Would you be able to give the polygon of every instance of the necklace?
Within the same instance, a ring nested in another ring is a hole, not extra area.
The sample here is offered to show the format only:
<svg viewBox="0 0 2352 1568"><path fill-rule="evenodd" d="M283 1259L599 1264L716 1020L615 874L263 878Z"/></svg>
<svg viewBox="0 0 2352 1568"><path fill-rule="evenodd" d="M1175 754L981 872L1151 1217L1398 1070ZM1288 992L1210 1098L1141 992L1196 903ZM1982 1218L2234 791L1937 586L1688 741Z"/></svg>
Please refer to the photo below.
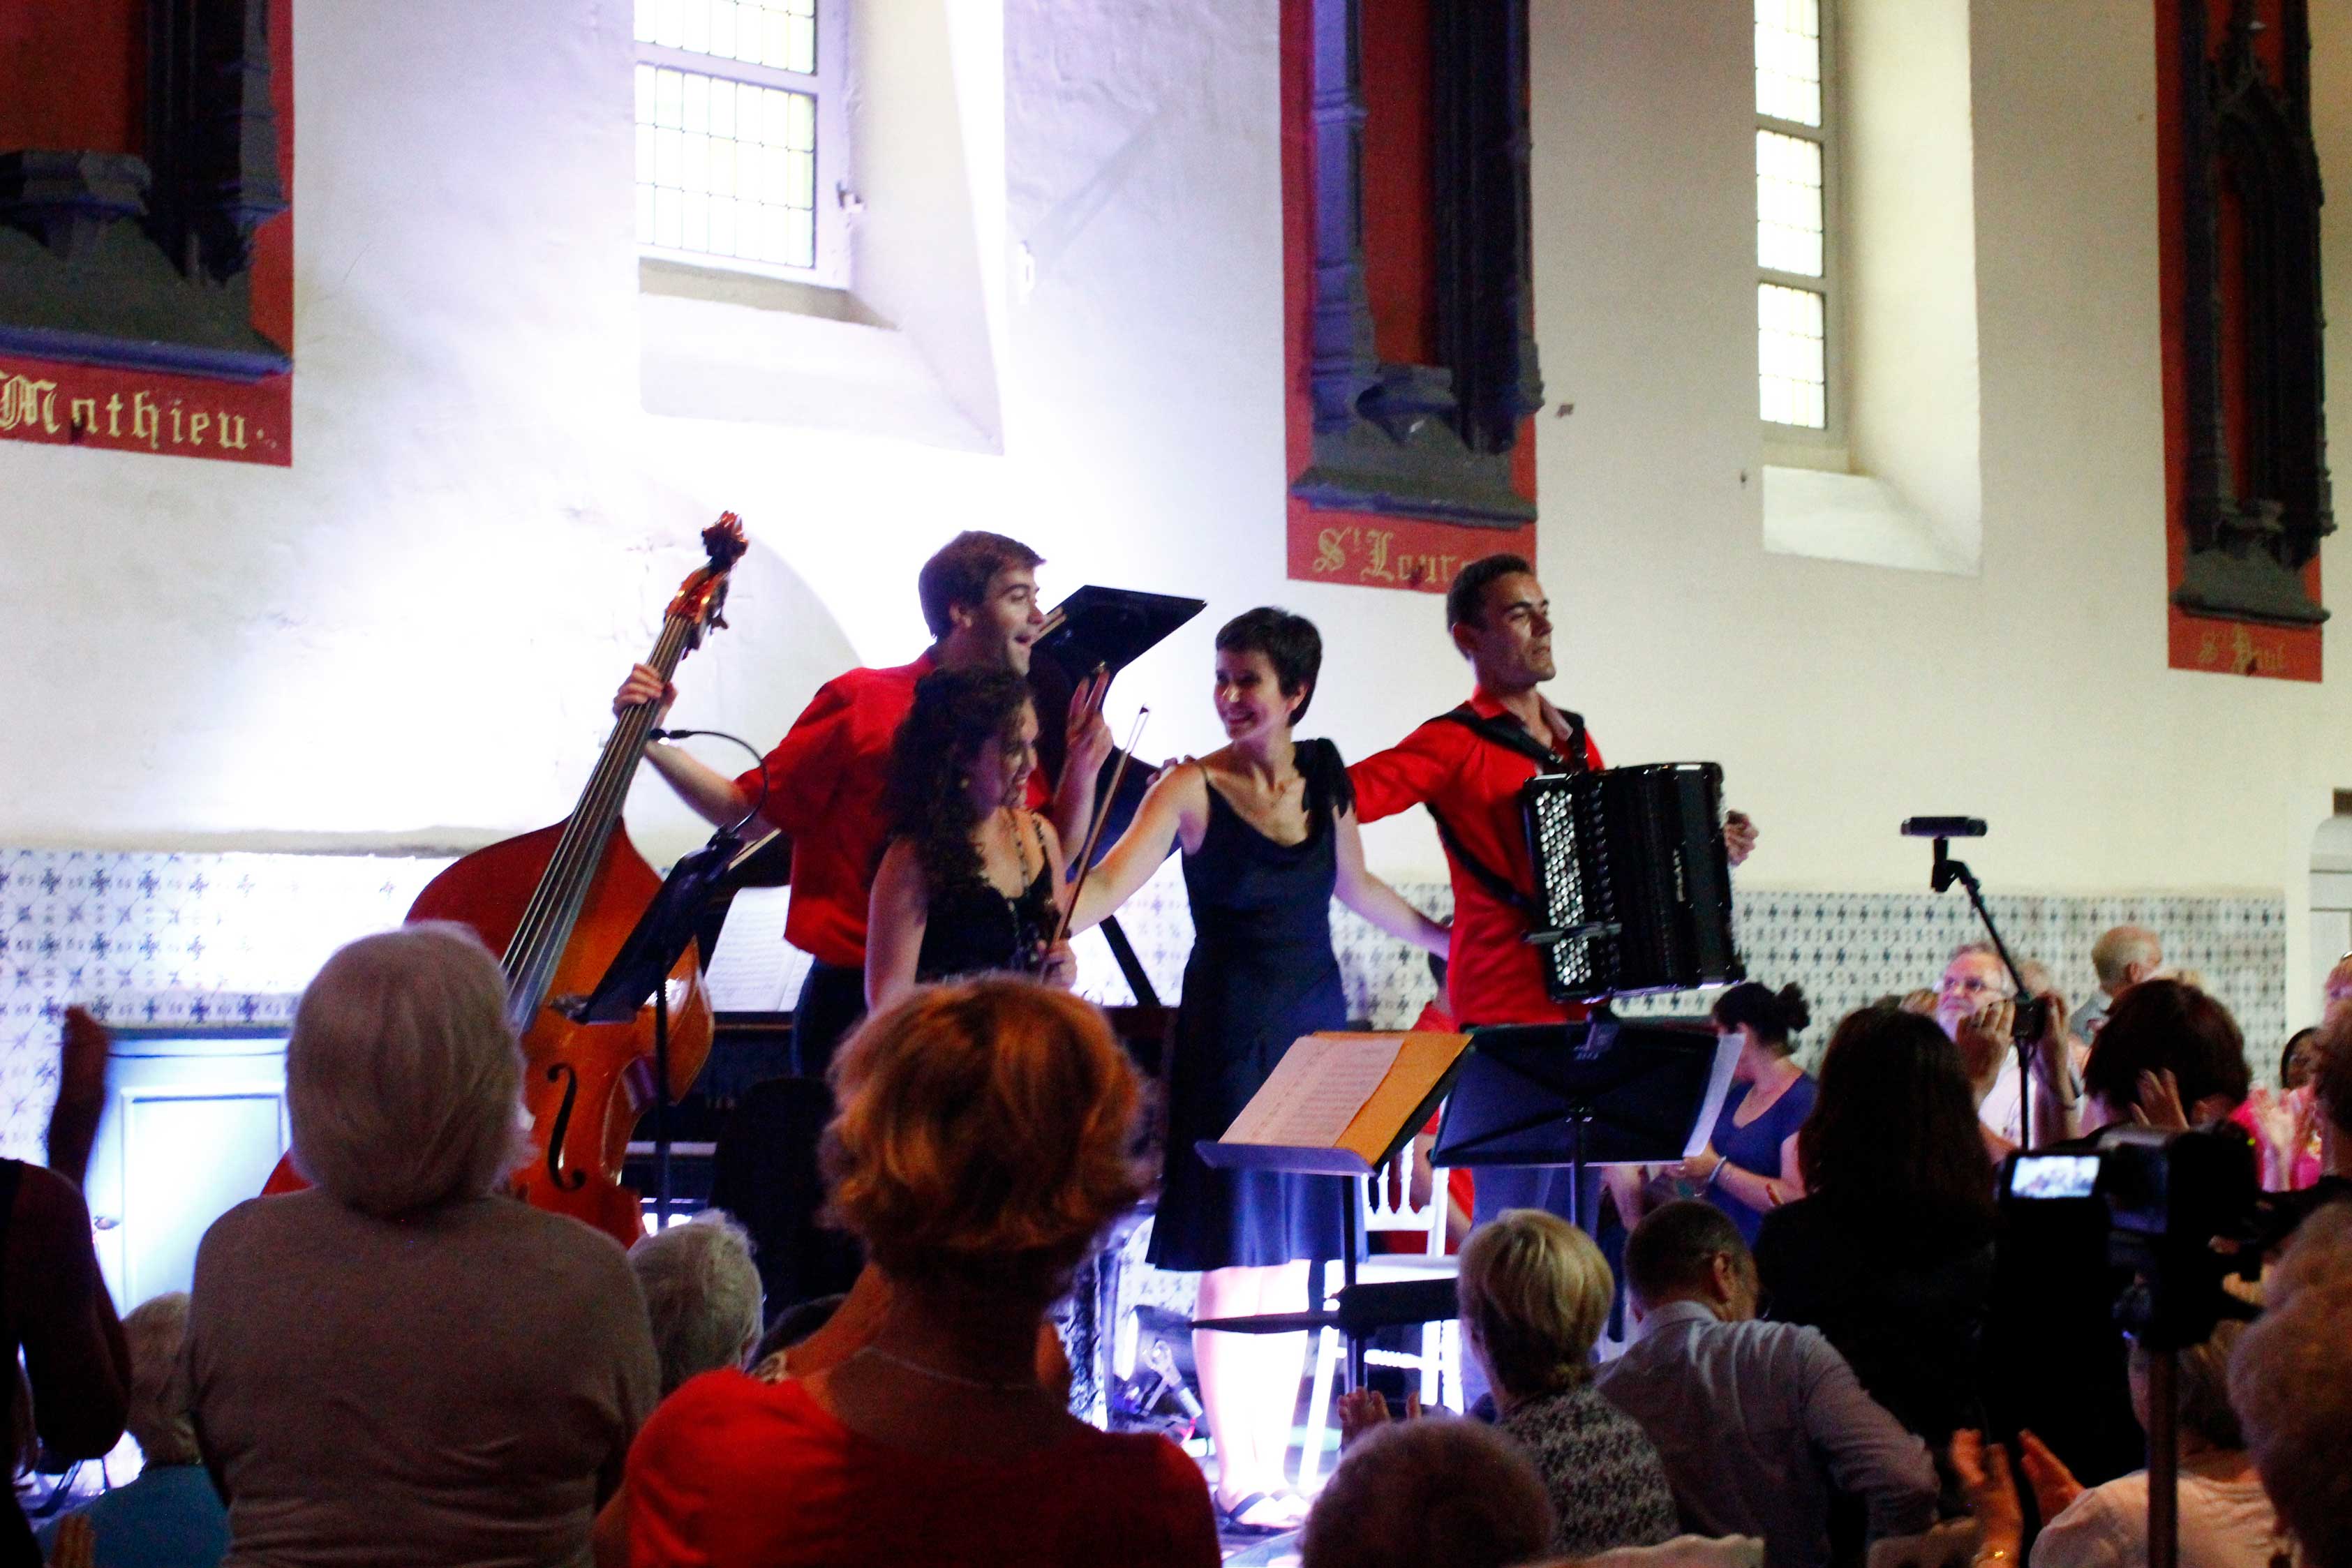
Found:
<svg viewBox="0 0 2352 1568"><path fill-rule="evenodd" d="M951 1385L991 1393L1043 1392L1043 1385L1034 1377L1020 1380L998 1381L972 1378L928 1365L896 1354L869 1343L856 1353L857 1357L870 1356L921 1376Z"/></svg>

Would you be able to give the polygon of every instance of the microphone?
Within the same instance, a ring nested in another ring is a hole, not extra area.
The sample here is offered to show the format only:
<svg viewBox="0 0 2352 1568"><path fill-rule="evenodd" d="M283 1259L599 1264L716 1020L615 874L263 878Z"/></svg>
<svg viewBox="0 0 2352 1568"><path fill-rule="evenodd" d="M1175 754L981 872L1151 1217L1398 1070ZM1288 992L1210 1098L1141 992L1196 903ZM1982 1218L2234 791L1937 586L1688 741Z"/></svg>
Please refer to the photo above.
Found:
<svg viewBox="0 0 2352 1568"><path fill-rule="evenodd" d="M1903 836L1931 838L1975 838L1986 836L1989 825L1983 819L1958 816L1921 816L1907 819L1902 822L1900 831Z"/></svg>

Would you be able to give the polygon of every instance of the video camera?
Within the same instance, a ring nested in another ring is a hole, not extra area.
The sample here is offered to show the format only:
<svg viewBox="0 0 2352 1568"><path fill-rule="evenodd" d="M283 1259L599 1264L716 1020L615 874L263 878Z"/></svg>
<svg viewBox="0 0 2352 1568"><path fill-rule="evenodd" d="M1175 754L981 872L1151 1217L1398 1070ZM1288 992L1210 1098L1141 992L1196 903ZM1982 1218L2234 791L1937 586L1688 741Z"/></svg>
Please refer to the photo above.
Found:
<svg viewBox="0 0 2352 1568"><path fill-rule="evenodd" d="M2293 1228L2300 1212L2273 1202L2261 1189L2253 1145L2242 1128L2226 1124L2219 1127L2168 1133L2142 1126L2114 1126L2100 1134L2095 1152L2021 1152L2009 1156L2000 1189L2004 1203L2098 1199L2106 1207L2109 1261L2133 1270L2137 1280L2116 1305L2116 1316L2126 1330L2152 1349L2177 1349L2204 1343L2223 1318L2251 1318L2254 1309L2225 1288L2228 1278L2258 1279L2264 1254Z"/></svg>

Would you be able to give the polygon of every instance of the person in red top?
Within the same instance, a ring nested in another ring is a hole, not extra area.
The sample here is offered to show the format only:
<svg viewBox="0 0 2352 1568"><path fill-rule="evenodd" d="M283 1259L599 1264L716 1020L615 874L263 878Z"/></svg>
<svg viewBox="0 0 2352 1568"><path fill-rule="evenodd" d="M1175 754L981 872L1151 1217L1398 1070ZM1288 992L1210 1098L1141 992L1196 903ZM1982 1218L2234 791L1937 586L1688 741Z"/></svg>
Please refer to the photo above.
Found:
<svg viewBox="0 0 2352 1568"><path fill-rule="evenodd" d="M1529 742L1528 751L1505 745L1449 716L1426 721L1395 747L1357 761L1349 769L1360 821L1370 822L1425 804L1441 827L1455 900L1446 980L1450 1012L1461 1027L1579 1020L1588 1010L1580 1004L1552 1001L1547 991L1539 952L1524 941L1529 926L1519 906L1505 900L1465 862L1464 853L1531 899L1535 884L1519 802L1520 789L1539 771L1535 751L1547 751L1565 767L1600 769L1602 753L1577 717L1552 705L1538 688L1556 676L1549 601L1527 559L1499 553L1469 563L1455 576L1445 597L1449 632L1457 650L1470 662L1476 684L1466 707L1476 718L1517 726ZM1566 1214L1569 1196L1564 1174L1543 1168L1491 1167L1479 1173L1476 1212L1482 1220L1509 1207L1540 1207ZM1731 862L1738 864L1754 847L1756 830L1743 814L1732 812L1725 829Z"/></svg>
<svg viewBox="0 0 2352 1568"><path fill-rule="evenodd" d="M800 1076L822 1079L835 1045L865 1012L864 970L869 889L888 832L884 802L892 740L913 704L916 685L937 668L1029 670L1031 647L1045 628L1034 572L1044 559L1027 546L1002 535L966 530L928 559L919 577L919 596L934 644L913 662L894 668L856 668L825 684L761 766L731 779L674 745L650 742L646 758L688 805L713 825L735 825L753 814L792 840L792 892L785 936L814 959L794 1009L793 1061ZM1092 685L1072 696L1064 788L1050 792L1041 771L1031 776L1027 801L1034 809L1053 801L1053 820L1065 843L1091 810L1097 770L1110 747ZM638 664L615 695L614 712L652 700L665 715L676 694L649 666Z"/></svg>
<svg viewBox="0 0 2352 1568"><path fill-rule="evenodd" d="M1141 1189L1129 1150L1139 1092L1134 1069L1091 1004L1025 979L998 977L920 990L874 1016L845 1046L834 1069L842 1107L831 1129L827 1166L835 1213L866 1243L888 1303L862 1343L803 1376L716 1370L688 1381L646 1422L625 1467L630 1561L639 1568L868 1568L916 1563L928 1568L1214 1568L1220 1548L1201 1469L1164 1436L1102 1433L1074 1417L1038 1365L1041 1328L1076 1266Z"/></svg>

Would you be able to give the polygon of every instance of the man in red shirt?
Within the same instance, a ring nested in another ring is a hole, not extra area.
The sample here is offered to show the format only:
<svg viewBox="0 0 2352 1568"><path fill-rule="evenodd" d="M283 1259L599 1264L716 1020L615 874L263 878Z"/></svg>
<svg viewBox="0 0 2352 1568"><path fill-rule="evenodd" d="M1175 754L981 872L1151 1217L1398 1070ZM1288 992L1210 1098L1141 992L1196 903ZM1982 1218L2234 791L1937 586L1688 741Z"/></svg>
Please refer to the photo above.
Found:
<svg viewBox="0 0 2352 1568"><path fill-rule="evenodd" d="M717 826L739 823L752 812L792 841L792 887L785 937L814 959L794 1009L793 1057L801 1076L822 1078L835 1045L863 1015L866 915L870 883L889 831L884 802L891 746L922 678L939 669L1006 668L1026 674L1033 644L1044 629L1034 571L1043 559L1029 547L1002 535L967 530L929 558L919 576L919 595L934 643L921 656L900 667L854 669L825 684L761 767L731 779L673 745L648 743L646 758L690 807ZM1053 817L1065 842L1077 842L1091 809L1097 769L1108 749L1108 735L1088 689L1071 701L1070 739L1061 790L1052 793ZM648 666L637 664L615 698L615 709L654 700L666 711L675 695ZM1042 809L1050 794L1041 772L1030 779L1030 805Z"/></svg>
<svg viewBox="0 0 2352 1568"><path fill-rule="evenodd" d="M1535 884L1519 803L1519 789L1539 770L1535 752L1548 752L1564 767L1601 768L1601 754L1578 717L1555 707L1537 688L1556 675L1549 600L1526 559L1500 553L1469 563L1454 578L1445 597L1449 632L1456 649L1471 663L1476 684L1466 707L1479 718L1517 726L1528 743L1523 751L1445 716L1424 723L1395 747L1360 760L1349 769L1360 821L1369 822L1424 804L1440 824L1455 901L1446 980L1450 1010L1460 1027L1580 1020L1589 1009L1549 998L1539 952L1524 941L1529 926L1520 906L1499 896L1465 855L1530 899ZM1477 1212L1484 1218L1507 1207L1542 1207L1567 1213L1566 1173L1538 1167L1487 1167L1477 1174ZM1725 829L1731 862L1738 864L1754 846L1755 828L1742 814L1732 812Z"/></svg>

